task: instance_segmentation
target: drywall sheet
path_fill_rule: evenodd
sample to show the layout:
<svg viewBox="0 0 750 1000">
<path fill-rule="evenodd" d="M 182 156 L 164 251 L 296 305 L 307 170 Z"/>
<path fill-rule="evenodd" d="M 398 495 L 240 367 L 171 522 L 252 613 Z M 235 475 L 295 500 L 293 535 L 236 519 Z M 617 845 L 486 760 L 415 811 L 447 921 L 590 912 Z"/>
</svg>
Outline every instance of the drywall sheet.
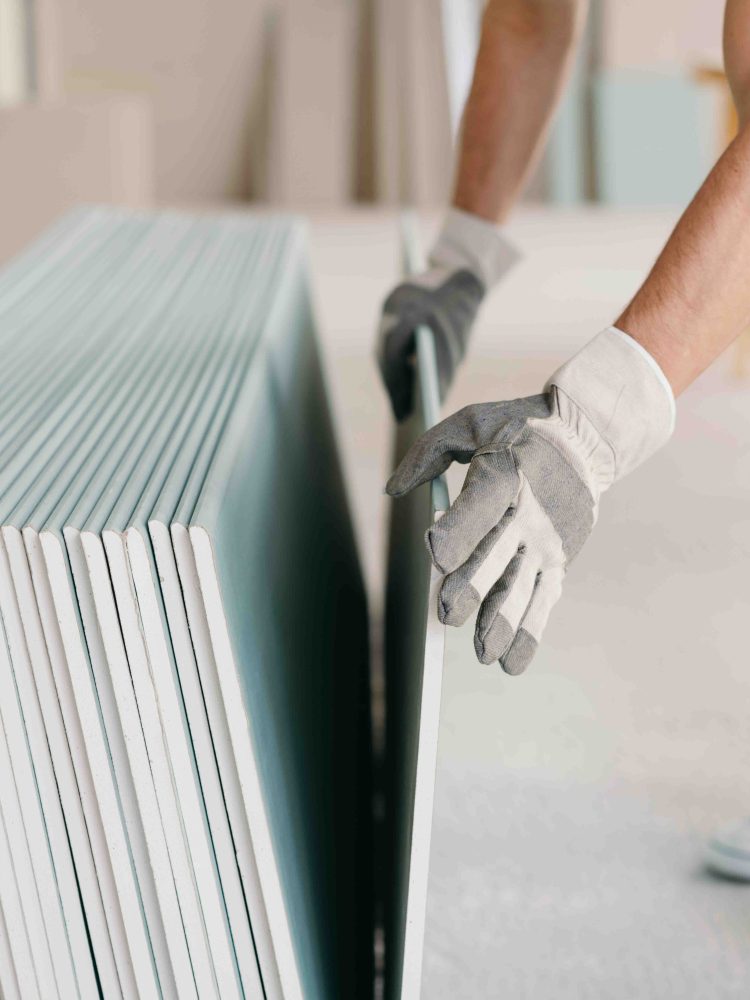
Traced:
<svg viewBox="0 0 750 1000">
<path fill-rule="evenodd" d="M 319 362 L 308 288 L 304 230 L 295 220 L 229 215 L 216 218 L 92 209 L 74 213 L 0 274 L 0 346 L 7 362 L 0 373 L 0 557 L 0 757 L 9 780 L 0 789 L 0 922 L 10 933 L 0 950 L 0 985 L 7 996 L 72 997 L 104 996 L 273 1000 L 365 996 L 371 987 L 370 754 L 367 618 L 363 591 Z"/>
<path fill-rule="evenodd" d="M 186 605 L 190 600 L 188 582 L 181 587 L 168 527 L 178 504 L 187 499 L 191 511 L 214 449 L 262 329 L 264 310 L 273 297 L 274 281 L 250 283 L 250 276 L 240 272 L 235 289 L 226 298 L 222 324 L 227 334 L 221 350 L 213 350 L 187 405 L 181 407 L 134 509 L 126 491 L 108 518 L 104 533 L 106 547 L 124 546 L 137 600 L 145 649 L 155 677 L 180 686 L 185 720 L 164 727 L 169 742 L 190 740 L 203 795 L 241 979 L 246 996 L 263 994 L 270 1000 L 282 996 L 250 832 L 238 803 L 238 780 L 233 758 L 227 756 L 228 738 L 219 689 L 211 682 L 216 670 L 201 661 L 197 636 L 200 625 L 186 619 Z M 268 274 L 283 265 L 286 232 L 280 227 L 264 245 L 258 240 L 253 267 L 262 254 Z M 191 747 L 176 750 L 183 760 Z M 258 964 L 262 972 L 262 988 L 258 976 Z M 223 315 L 213 306 L 213 316 Z"/>
<path fill-rule="evenodd" d="M 32 879 L 21 882 L 37 889 L 21 894 L 25 908 L 33 907 L 35 895 L 47 901 L 42 910 L 45 932 L 31 931 L 32 949 L 38 949 L 53 934 L 51 949 L 57 985 L 64 995 L 89 995 L 96 987 L 87 937 L 88 929 L 101 984 L 115 997 L 120 989 L 111 950 L 108 907 L 97 868 L 97 839 L 82 816 L 84 775 L 78 781 L 71 762 L 66 724 L 50 672 L 25 558 L 18 559 L 21 538 L 11 530 L 12 512 L 22 499 L 31 496 L 39 475 L 62 442 L 59 404 L 76 368 L 72 337 L 48 353 L 50 317 L 65 325 L 71 312 L 86 330 L 86 301 L 95 317 L 101 304 L 95 290 L 113 264 L 112 244 L 121 222 L 116 213 L 96 239 L 91 239 L 102 217 L 96 212 L 70 219 L 4 273 L 2 283 L 3 335 L 11 340 L 23 330 L 23 350 L 7 349 L 9 363 L 4 374 L 12 381 L 5 395 L 0 439 L 4 453 L 2 492 L 3 532 L 0 604 L 7 636 L 9 659 L 6 681 L 15 686 L 15 697 L 6 701 L 6 711 L 12 713 L 16 698 L 21 714 L 8 716 L 9 752 L 23 795 L 22 820 L 33 862 Z M 75 984 L 59 971 L 65 947 L 71 950 L 75 970 Z M 65 946 L 55 927 L 57 893 L 68 940 Z M 33 795 L 40 796 L 42 832 L 34 818 Z M 150 228 L 150 223 L 140 223 L 140 237 Z M 41 364 L 41 357 L 51 356 L 51 367 Z M 134 276 L 122 267 L 124 281 Z M 45 863 L 45 849 L 53 866 Z M 93 380 L 96 365 L 89 365 Z"/>
<path fill-rule="evenodd" d="M 187 675 L 179 676 L 169 651 L 170 640 L 160 602 L 158 574 L 146 548 L 135 537 L 147 534 L 141 508 L 157 490 L 184 438 L 179 432 L 181 425 L 200 426 L 205 419 L 202 404 L 207 388 L 223 381 L 216 376 L 236 361 L 237 343 L 249 340 L 244 329 L 228 322 L 237 309 L 250 313 L 259 296 L 253 293 L 253 254 L 237 254 L 236 242 L 231 241 L 206 288 L 195 289 L 195 297 L 180 324 L 179 355 L 169 367 L 174 375 L 128 451 L 127 463 L 117 471 L 123 490 L 104 493 L 86 519 L 84 535 L 91 580 L 108 565 L 115 604 L 105 598 L 98 612 L 99 625 L 119 619 L 123 640 L 110 628 L 109 663 L 127 662 L 133 682 L 162 817 L 170 839 L 170 857 L 179 861 L 182 874 L 177 881 L 182 906 L 187 905 L 196 979 L 214 968 L 219 996 L 263 997 L 246 905 L 241 890 L 210 738 L 201 725 L 202 699 Z M 186 900 L 194 881 L 198 899 Z M 211 338 L 204 336 L 207 325 L 219 331 Z M 210 984 L 201 983 L 198 995 L 204 995 Z M 126 547 L 126 534 L 130 536 L 130 552 Z"/>
<path fill-rule="evenodd" d="M 96 686 L 96 704 L 74 706 L 68 677 L 73 671 L 60 663 L 55 624 L 49 617 L 49 596 L 40 577 L 37 529 L 63 523 L 68 510 L 74 509 L 84 484 L 91 490 L 103 468 L 101 454 L 114 463 L 122 433 L 121 422 L 131 417 L 154 381 L 144 377 L 143 365 L 159 350 L 151 325 L 183 281 L 187 281 L 206 237 L 187 220 L 165 219 L 155 225 L 151 219 L 128 219 L 122 231 L 104 216 L 113 242 L 119 245 L 119 255 L 108 263 L 112 273 L 98 273 L 98 282 L 75 309 L 57 374 L 66 373 L 59 382 L 41 367 L 36 390 L 28 393 L 29 409 L 42 411 L 45 417 L 35 430 L 36 446 L 18 449 L 27 465 L 6 464 L 2 507 L 3 541 L 12 570 L 27 646 L 10 632 L 16 678 L 31 667 L 44 716 L 46 736 L 29 739 L 37 760 L 37 782 L 44 762 L 43 751 L 49 742 L 100 977 L 112 995 L 118 995 L 103 933 L 108 929 L 122 990 L 127 994 L 134 974 L 127 953 L 129 945 L 142 992 L 149 990 L 148 973 L 152 953 L 160 954 L 160 919 L 152 912 L 150 928 L 144 937 L 143 883 L 125 892 L 129 864 L 122 867 L 123 856 L 131 852 L 132 844 L 123 845 L 115 833 L 126 779 L 118 777 L 114 803 L 101 786 L 93 793 L 91 771 L 115 756 L 116 739 L 105 736 L 104 748 L 94 741 L 89 761 L 81 752 L 81 736 L 107 716 L 101 705 L 109 673 Z M 106 923 L 94 907 L 97 875 Z M 162 956 L 162 987 L 171 983 L 172 970 Z M 75 629 L 75 607 L 68 594 L 65 614 Z M 149 305 L 133 317 L 132 304 L 140 294 Z M 101 791 L 107 806 L 97 810 L 93 796 Z M 142 857 L 140 874 L 150 881 L 152 872 Z M 52 326 L 66 313 L 45 313 Z M 178 910 L 170 930 L 182 933 Z M 137 830 L 140 818 L 132 810 L 128 822 Z M 101 337 L 101 349 L 91 351 L 94 334 Z M 35 719 L 27 709 L 25 713 L 27 728 Z M 73 296 L 74 282 L 67 282 L 68 296 Z M 156 366 L 161 375 L 168 370 L 163 364 Z M 85 857 L 87 840 L 93 859 Z M 25 551 L 19 531 L 23 526 Z M 94 269 L 88 262 L 83 274 Z M 5 596 L 4 607 L 13 609 Z"/>
<path fill-rule="evenodd" d="M 389 534 L 385 637 L 387 714 L 386 733 L 387 897 L 385 915 L 386 945 L 386 997 L 413 1000 L 419 998 L 440 707 L 445 630 L 437 618 L 437 592 L 441 579 L 431 565 L 423 535 L 435 518 L 448 507 L 447 487 L 441 478 L 392 503 Z M 433 337 L 429 329 L 420 328 L 416 335 L 414 415 L 396 427 L 394 447 L 394 467 L 419 435 L 439 419 L 439 397 Z M 417 270 L 420 264 L 415 222 L 408 216 L 403 219 L 402 236 L 406 272 Z"/>
<path fill-rule="evenodd" d="M 287 262 L 286 286 L 268 322 L 261 347 L 215 453 L 188 525 L 218 676 L 285 995 L 326 998 L 365 995 L 370 979 L 370 871 L 365 863 L 369 833 L 369 721 L 365 606 L 316 349 L 301 244 Z"/>
</svg>

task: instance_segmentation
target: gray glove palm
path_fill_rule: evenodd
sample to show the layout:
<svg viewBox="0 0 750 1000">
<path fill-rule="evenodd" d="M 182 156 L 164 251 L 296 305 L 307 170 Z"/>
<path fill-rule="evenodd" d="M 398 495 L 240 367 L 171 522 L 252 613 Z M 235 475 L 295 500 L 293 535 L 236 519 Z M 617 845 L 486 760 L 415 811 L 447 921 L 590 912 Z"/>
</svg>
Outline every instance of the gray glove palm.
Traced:
<svg viewBox="0 0 750 1000">
<path fill-rule="evenodd" d="M 426 541 L 434 564 L 445 576 L 439 596 L 438 616 L 447 625 L 461 625 L 477 610 L 474 644 L 477 657 L 483 664 L 498 660 L 507 674 L 520 674 L 533 658 L 551 609 L 560 596 L 564 572 L 589 535 L 596 519 L 600 496 L 612 482 L 636 466 L 668 439 L 673 425 L 673 397 L 661 371 L 641 347 L 620 331 L 610 329 L 601 334 L 551 378 L 543 395 L 511 401 L 468 406 L 429 430 L 413 445 L 387 484 L 387 492 L 399 497 L 445 471 L 452 462 L 470 463 L 464 486 L 448 512 L 428 530 Z"/>
<path fill-rule="evenodd" d="M 517 254 L 497 227 L 486 221 L 456 209 L 451 209 L 429 258 L 430 270 L 398 285 L 385 300 L 378 334 L 376 353 L 378 363 L 397 421 L 410 415 L 413 405 L 413 366 L 411 362 L 415 347 L 415 330 L 422 325 L 430 327 L 434 333 L 440 393 L 443 399 L 465 352 L 473 323 L 486 291 L 516 262 Z"/>
<path fill-rule="evenodd" d="M 466 269 L 453 271 L 438 267 L 397 286 L 385 300 L 378 338 L 377 359 L 397 420 L 403 420 L 413 409 L 413 367 L 410 362 L 415 349 L 415 329 L 422 324 L 430 327 L 434 335 L 440 394 L 443 399 L 453 379 L 456 368 L 464 356 L 470 331 L 485 292 L 484 286 L 472 272 Z"/>
</svg>

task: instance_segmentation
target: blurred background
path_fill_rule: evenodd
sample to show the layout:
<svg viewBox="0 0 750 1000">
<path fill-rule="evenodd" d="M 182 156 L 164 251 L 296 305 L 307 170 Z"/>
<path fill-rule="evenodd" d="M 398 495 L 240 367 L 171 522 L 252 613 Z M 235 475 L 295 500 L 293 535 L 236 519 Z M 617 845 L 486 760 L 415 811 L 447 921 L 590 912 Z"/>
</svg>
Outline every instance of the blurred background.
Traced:
<svg viewBox="0 0 750 1000">
<path fill-rule="evenodd" d="M 750 813 L 750 743 L 747 718 L 747 567 L 750 561 L 747 336 L 682 396 L 675 438 L 661 458 L 640 469 L 604 503 L 596 537 L 576 562 L 533 668 L 521 681 L 476 663 L 469 634 L 449 629 L 431 862 L 424 996 L 437 1000 L 504 993 L 520 1000 L 698 1000 L 748 997 L 748 886 L 710 879 L 702 869 L 703 844 L 721 825 Z M 449 193 L 456 131 L 472 71 L 482 3 L 471 0 L 0 0 L 0 262 L 10 257 L 65 209 L 81 201 L 204 209 L 255 205 L 302 210 L 311 222 L 311 263 L 328 380 L 370 598 L 376 719 L 382 723 L 381 619 L 387 504 L 382 492 L 392 454 L 392 422 L 371 355 L 380 304 L 400 273 L 396 206 L 418 204 L 427 247 Z M 489 297 L 445 408 L 538 392 L 551 371 L 613 318 L 638 287 L 680 213 L 736 129 L 721 58 L 722 0 L 592 0 L 587 33 L 541 164 L 507 229 L 525 256 Z"/>
<path fill-rule="evenodd" d="M 4 259 L 69 204 L 81 201 L 112 201 L 130 205 L 211 203 L 250 200 L 288 206 L 341 206 L 356 202 L 442 204 L 452 173 L 452 140 L 470 79 L 482 0 L 194 0 L 131 0 L 0 0 L 0 259 Z M 722 0 L 594 0 L 585 44 L 546 155 L 527 195 L 533 201 L 566 204 L 588 201 L 637 206 L 685 204 L 733 131 L 731 105 L 721 69 Z"/>
</svg>

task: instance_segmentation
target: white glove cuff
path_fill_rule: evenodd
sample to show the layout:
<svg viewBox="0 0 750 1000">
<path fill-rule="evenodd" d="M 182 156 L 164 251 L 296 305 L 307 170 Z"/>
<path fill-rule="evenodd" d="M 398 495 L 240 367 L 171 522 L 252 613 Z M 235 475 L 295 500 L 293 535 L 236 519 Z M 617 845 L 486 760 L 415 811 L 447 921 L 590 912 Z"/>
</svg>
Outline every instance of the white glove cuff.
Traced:
<svg viewBox="0 0 750 1000">
<path fill-rule="evenodd" d="M 614 458 L 614 481 L 630 472 L 666 443 L 673 431 L 675 419 L 675 401 L 669 382 L 653 357 L 630 336 L 613 326 L 599 334 L 559 369 L 548 381 L 547 388 L 554 386 L 572 401 L 587 418 L 601 437 L 611 447 Z"/>
<path fill-rule="evenodd" d="M 514 265 L 520 258 L 520 253 L 509 240 L 501 228 L 477 216 L 451 207 L 447 213 L 441 231 L 429 257 L 430 265 L 452 269 L 469 269 L 480 279 L 486 291 L 494 286 Z"/>
</svg>

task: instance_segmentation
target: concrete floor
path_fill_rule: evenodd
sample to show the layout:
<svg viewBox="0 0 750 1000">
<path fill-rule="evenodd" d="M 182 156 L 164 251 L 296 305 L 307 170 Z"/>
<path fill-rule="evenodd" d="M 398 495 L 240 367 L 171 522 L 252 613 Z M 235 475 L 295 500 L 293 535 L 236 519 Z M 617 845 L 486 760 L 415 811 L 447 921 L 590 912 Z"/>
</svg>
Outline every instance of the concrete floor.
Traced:
<svg viewBox="0 0 750 1000">
<path fill-rule="evenodd" d="M 431 866 L 423 998 L 509 997 L 518 1000 L 699 1000 L 745 997 L 750 989 L 750 887 L 712 878 L 701 867 L 701 844 L 717 827 L 750 811 L 750 400 L 750 386 L 735 376 L 732 353 L 700 379 L 679 402 L 677 431 L 668 448 L 605 496 L 596 530 L 570 571 L 538 657 L 524 677 L 510 678 L 473 660 L 471 628 L 449 629 Z M 581 213 L 529 211 L 512 226 L 528 257 L 489 301 L 446 411 L 466 403 L 536 392 L 557 363 L 609 322 L 637 286 L 672 225 L 671 215 L 596 211 Z M 315 278 L 329 374 L 375 623 L 380 607 L 389 422 L 371 358 L 377 307 L 398 267 L 394 218 L 366 213 L 313 221 Z"/>
</svg>

